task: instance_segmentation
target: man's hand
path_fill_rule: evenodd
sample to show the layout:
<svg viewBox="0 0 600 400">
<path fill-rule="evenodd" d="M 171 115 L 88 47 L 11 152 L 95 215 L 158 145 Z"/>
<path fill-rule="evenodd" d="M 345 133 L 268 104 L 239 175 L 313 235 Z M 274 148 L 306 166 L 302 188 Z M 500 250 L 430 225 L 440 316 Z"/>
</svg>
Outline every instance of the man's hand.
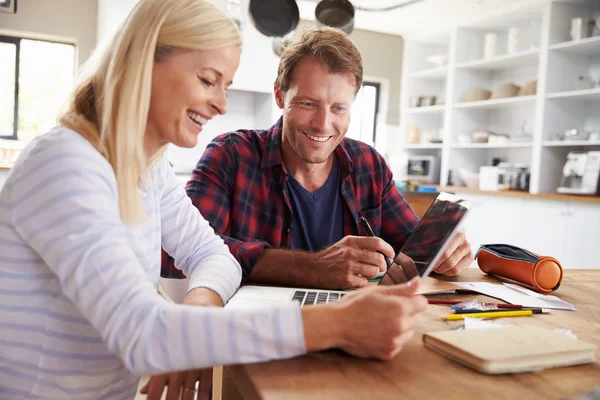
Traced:
<svg viewBox="0 0 600 400">
<path fill-rule="evenodd" d="M 209 392 L 212 385 L 212 368 L 184 371 L 152 376 L 149 381 L 140 391 L 141 394 L 147 394 L 147 400 L 160 400 L 165 387 L 168 386 L 166 400 L 196 400 L 204 400 L 209 398 Z M 219 295 L 211 289 L 203 288 L 196 288 L 189 291 L 183 304 L 195 306 L 222 307 L 223 302 Z M 198 387 L 196 391 L 196 382 L 198 382 Z"/>
<path fill-rule="evenodd" d="M 148 383 L 140 390 L 140 394 L 147 394 L 147 400 L 161 400 L 165 386 L 168 386 L 166 400 L 209 400 L 209 392 L 212 385 L 212 368 L 203 369 L 152 376 Z M 196 382 L 198 382 L 198 386 L 196 390 Z"/>
<path fill-rule="evenodd" d="M 369 278 L 374 278 L 381 272 L 386 272 L 387 266 L 383 255 L 394 259 L 394 250 L 388 243 L 377 237 L 346 236 L 335 244 L 311 255 L 311 267 L 309 272 L 312 276 L 312 281 L 316 282 L 318 287 L 322 288 L 337 289 L 354 288 L 366 286 Z"/>
<path fill-rule="evenodd" d="M 434 272 L 450 276 L 454 276 L 459 274 L 469 267 L 473 261 L 473 254 L 470 246 L 463 232 L 458 232 L 451 241 L 445 250 L 437 264 L 434 268 Z"/>
</svg>

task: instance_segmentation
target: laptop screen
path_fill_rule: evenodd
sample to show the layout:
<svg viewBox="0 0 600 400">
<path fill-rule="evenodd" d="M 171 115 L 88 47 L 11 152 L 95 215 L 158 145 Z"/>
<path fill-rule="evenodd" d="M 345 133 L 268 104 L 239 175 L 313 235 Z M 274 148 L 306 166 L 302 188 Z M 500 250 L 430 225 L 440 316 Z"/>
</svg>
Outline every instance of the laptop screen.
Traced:
<svg viewBox="0 0 600 400">
<path fill-rule="evenodd" d="M 417 275 L 424 277 L 429 274 L 437 262 L 446 246 L 457 231 L 456 229 L 471 207 L 469 202 L 454 195 L 442 192 L 438 196 L 430 206 L 417 226 L 409 236 L 397 255 L 396 260 L 379 282 L 380 285 L 387 285 L 403 283 Z"/>
</svg>

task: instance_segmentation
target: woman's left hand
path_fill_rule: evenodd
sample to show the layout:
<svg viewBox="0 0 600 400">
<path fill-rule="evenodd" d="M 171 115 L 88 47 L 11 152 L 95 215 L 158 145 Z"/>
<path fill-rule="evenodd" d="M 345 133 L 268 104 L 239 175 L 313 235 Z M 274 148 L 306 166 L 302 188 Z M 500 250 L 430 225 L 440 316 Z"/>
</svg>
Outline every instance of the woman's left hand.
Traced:
<svg viewBox="0 0 600 400">
<path fill-rule="evenodd" d="M 167 390 L 166 400 L 208 400 L 211 387 L 212 387 L 212 368 L 202 369 L 176 372 L 172 373 L 152 376 L 149 381 L 140 391 L 141 394 L 146 394 L 148 400 L 160 400 L 166 386 Z"/>
</svg>

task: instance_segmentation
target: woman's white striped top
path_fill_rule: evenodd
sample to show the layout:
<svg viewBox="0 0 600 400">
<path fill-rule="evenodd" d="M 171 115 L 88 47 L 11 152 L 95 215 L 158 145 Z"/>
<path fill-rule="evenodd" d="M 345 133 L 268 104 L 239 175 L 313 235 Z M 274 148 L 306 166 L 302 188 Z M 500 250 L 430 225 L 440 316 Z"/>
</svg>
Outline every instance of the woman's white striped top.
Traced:
<svg viewBox="0 0 600 400">
<path fill-rule="evenodd" d="M 120 221 L 115 175 L 109 163 L 80 134 L 60 126 L 36 139 L 24 150 L 0 192 L 0 398 L 105 399 L 133 399 L 141 375 L 235 363 L 245 363 L 290 357 L 306 353 L 299 305 L 292 303 L 275 308 L 244 310 L 195 307 L 169 304 L 157 295 L 161 244 L 191 281 L 189 288 L 206 287 L 216 291 L 225 302 L 233 295 L 241 280 L 241 269 L 224 244 L 200 215 L 178 183 L 166 160 L 162 158 L 151 166 L 147 188 L 137 189 L 148 218 L 145 223 L 130 227 Z"/>
</svg>

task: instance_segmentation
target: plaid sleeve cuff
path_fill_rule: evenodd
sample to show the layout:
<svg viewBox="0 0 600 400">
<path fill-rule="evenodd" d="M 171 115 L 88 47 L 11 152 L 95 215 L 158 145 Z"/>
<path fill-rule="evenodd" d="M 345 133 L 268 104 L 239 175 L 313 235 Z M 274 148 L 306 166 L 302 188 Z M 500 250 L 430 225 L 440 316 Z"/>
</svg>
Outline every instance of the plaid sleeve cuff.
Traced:
<svg viewBox="0 0 600 400">
<path fill-rule="evenodd" d="M 226 244 L 227 244 L 242 268 L 242 284 L 248 281 L 251 272 L 257 261 L 264 251 L 266 249 L 271 247 L 267 242 L 256 240 L 245 242 L 228 243 L 226 239 Z"/>
</svg>

